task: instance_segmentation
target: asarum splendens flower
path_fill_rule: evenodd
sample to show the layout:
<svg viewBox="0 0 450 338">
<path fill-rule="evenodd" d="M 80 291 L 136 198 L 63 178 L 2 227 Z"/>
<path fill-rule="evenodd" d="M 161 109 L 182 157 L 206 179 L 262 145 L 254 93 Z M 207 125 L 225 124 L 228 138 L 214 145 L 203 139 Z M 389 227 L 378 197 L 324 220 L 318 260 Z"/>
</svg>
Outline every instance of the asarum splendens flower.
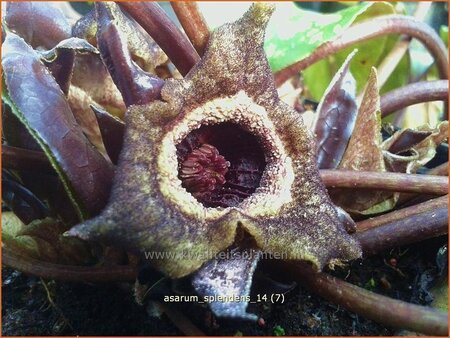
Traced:
<svg viewBox="0 0 450 338">
<path fill-rule="evenodd" d="M 279 100 L 270 69 L 263 50 L 264 31 L 273 9 L 269 4 L 259 3 L 253 5 L 243 17 L 234 23 L 224 25 L 212 33 L 204 57 L 183 80 L 168 79 L 161 91 L 161 99 L 145 105 L 131 106 L 126 114 L 126 129 L 123 149 L 121 153 L 109 203 L 100 215 L 71 229 L 68 234 L 90 240 L 98 240 L 136 252 L 158 251 L 165 254 L 149 263 L 173 279 L 195 273 L 193 283 L 200 294 L 218 294 L 218 280 L 228 280 L 235 288 L 226 289 L 248 294 L 251 278 L 257 259 L 237 260 L 233 263 L 241 266 L 235 269 L 211 256 L 228 248 L 239 251 L 281 253 L 285 259 L 308 261 L 318 270 L 325 265 L 360 257 L 361 250 L 357 242 L 349 236 L 320 178 L 315 158 L 312 134 L 304 127 L 300 114 Z M 232 317 L 255 318 L 245 313 L 246 301 L 244 304 L 212 307 L 216 314 Z"/>
</svg>

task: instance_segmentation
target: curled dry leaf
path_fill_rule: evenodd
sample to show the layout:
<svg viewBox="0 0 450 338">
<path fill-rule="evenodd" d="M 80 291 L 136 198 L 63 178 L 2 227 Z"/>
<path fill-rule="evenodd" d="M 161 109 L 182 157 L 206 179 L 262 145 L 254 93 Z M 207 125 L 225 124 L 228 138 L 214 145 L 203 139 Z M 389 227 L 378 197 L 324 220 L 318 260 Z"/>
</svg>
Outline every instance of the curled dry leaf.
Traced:
<svg viewBox="0 0 450 338">
<path fill-rule="evenodd" d="M 22 39 L 13 33 L 8 33 L 3 44 L 2 64 L 4 73 L 3 99 L 11 107 L 12 111 L 27 128 L 45 152 L 63 183 L 80 217 L 99 211 L 105 204 L 108 197 L 113 173 L 113 168 L 90 143 L 86 138 L 79 127 L 61 90 L 51 74 L 40 60 L 40 56 Z"/>
<path fill-rule="evenodd" d="M 316 137 L 316 148 L 318 165 L 320 169 L 334 169 L 338 167 L 348 143 L 354 127 L 357 113 L 356 94 L 356 82 L 349 69 L 350 62 L 357 51 L 356 50 L 349 54 L 345 61 L 332 80 L 317 108 L 317 117 L 314 126 L 314 130 Z"/>
<path fill-rule="evenodd" d="M 78 87 L 71 85 L 71 81 L 74 63 L 75 55 L 86 54 L 94 55 L 99 54 L 98 50 L 85 40 L 73 37 L 62 41 L 53 48 L 47 51 L 39 52 L 41 59 L 49 68 L 53 76 L 67 97 L 68 102 L 76 120 L 89 140 L 106 159 L 109 160 L 104 146 L 95 115 L 90 108 L 90 104 L 97 104 L 88 94 Z"/>
<path fill-rule="evenodd" d="M 436 147 L 448 138 L 448 121 L 442 121 L 435 129 L 428 126 L 424 126 L 413 129 L 405 129 L 397 132 L 382 143 L 381 147 L 383 150 L 385 161 L 390 171 L 410 173 L 414 173 L 422 166 L 432 159 L 436 154 Z"/>
</svg>

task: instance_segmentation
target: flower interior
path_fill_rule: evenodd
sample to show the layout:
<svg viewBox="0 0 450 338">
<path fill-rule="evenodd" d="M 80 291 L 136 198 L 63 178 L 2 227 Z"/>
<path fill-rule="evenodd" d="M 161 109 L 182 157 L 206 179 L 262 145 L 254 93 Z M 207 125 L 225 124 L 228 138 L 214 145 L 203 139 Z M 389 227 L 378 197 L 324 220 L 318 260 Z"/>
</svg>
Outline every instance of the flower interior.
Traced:
<svg viewBox="0 0 450 338">
<path fill-rule="evenodd" d="M 235 123 L 227 122 L 213 125 L 203 125 L 199 128 L 192 131 L 177 145 L 178 171 L 178 177 L 181 181 L 184 188 L 206 207 L 231 207 L 236 206 L 251 195 L 260 185 L 261 178 L 266 165 L 264 152 L 256 137 Z"/>
</svg>

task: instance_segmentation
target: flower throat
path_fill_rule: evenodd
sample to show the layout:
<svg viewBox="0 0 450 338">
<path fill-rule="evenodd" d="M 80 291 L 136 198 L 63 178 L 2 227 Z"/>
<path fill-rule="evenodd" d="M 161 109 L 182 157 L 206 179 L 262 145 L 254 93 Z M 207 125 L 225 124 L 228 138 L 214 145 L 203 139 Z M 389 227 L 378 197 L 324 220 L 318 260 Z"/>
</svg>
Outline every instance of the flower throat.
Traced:
<svg viewBox="0 0 450 338">
<path fill-rule="evenodd" d="M 177 145 L 178 169 L 178 177 L 181 181 L 184 188 L 206 207 L 229 207 L 236 206 L 253 193 L 259 186 L 262 174 L 266 164 L 263 150 L 259 144 L 257 138 L 234 123 L 223 123 L 215 125 L 206 125 L 189 133 L 184 140 Z"/>
</svg>

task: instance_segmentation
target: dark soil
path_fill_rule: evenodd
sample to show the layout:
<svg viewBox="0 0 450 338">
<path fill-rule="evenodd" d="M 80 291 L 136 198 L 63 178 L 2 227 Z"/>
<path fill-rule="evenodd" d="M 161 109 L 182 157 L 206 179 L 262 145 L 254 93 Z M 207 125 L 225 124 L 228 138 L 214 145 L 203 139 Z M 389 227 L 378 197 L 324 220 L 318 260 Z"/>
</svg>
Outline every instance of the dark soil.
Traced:
<svg viewBox="0 0 450 338">
<path fill-rule="evenodd" d="M 130 286 L 113 284 L 103 285 L 93 285 L 45 281 L 46 289 L 40 278 L 30 277 L 10 269 L 3 269 L 2 300 L 2 336 L 53 335 L 184 335 L 164 314 L 158 318 L 154 316 L 151 306 L 138 306 L 133 299 Z M 259 303 L 250 305 L 249 311 L 257 314 L 264 319 L 265 324 L 232 320 L 215 319 L 206 307 L 194 304 L 181 304 L 176 308 L 185 315 L 201 330 L 209 335 L 271 335 L 280 334 L 284 331 L 285 335 L 323 335 L 352 336 L 379 335 L 383 336 L 402 334 L 399 330 L 383 326 L 342 309 L 297 286 L 286 294 L 286 302 L 282 304 Z M 370 289 L 375 292 L 418 304 L 429 305 L 433 298 L 429 291 L 441 273 L 446 275 L 447 258 L 438 257 L 438 264 L 436 260 L 438 249 L 447 243 L 447 239 L 443 237 L 422 242 L 406 248 L 394 249 L 369 259 L 356 261 L 346 268 L 342 268 L 331 273 L 357 285 Z M 270 291 L 271 285 L 255 280 L 255 287 L 262 287 Z M 284 280 L 289 280 L 288 276 L 284 276 Z"/>
</svg>

